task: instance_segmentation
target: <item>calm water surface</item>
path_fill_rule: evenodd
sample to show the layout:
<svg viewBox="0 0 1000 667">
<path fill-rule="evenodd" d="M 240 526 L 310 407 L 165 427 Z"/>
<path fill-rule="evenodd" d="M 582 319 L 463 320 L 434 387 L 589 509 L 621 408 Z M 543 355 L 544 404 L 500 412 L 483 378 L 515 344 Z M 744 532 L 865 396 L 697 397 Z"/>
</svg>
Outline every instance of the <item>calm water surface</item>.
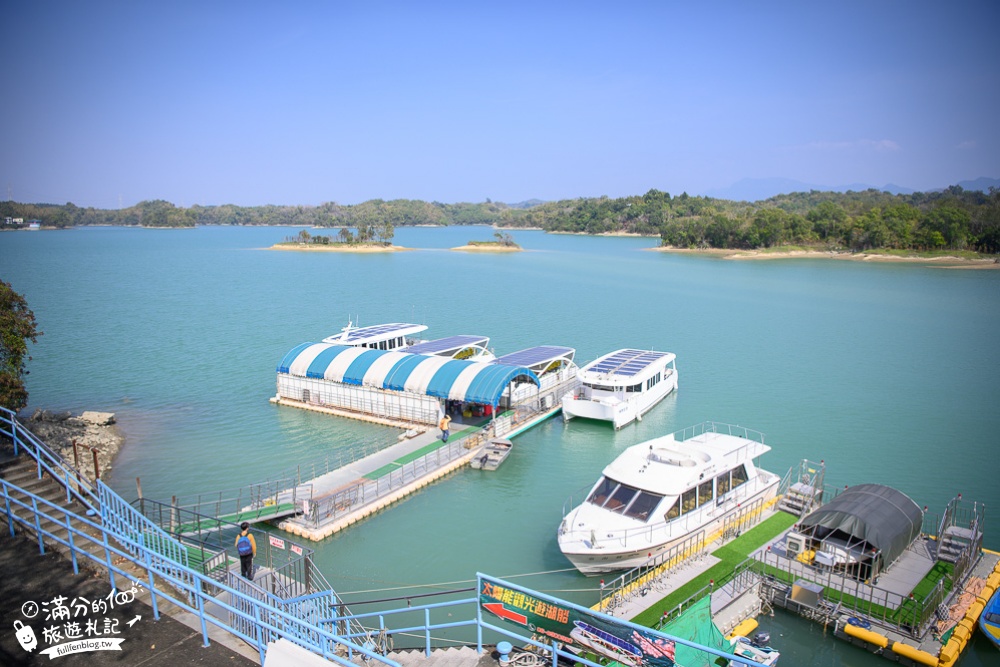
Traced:
<svg viewBox="0 0 1000 667">
<path fill-rule="evenodd" d="M 396 437 L 396 430 L 271 405 L 277 363 L 290 348 L 337 332 L 350 318 L 363 325 L 391 321 L 426 322 L 431 338 L 461 333 L 489 335 L 498 355 L 538 344 L 570 345 L 580 364 L 625 345 L 677 352 L 681 388 L 640 422 L 617 433 L 596 423 L 550 421 L 517 439 L 517 450 L 496 475 L 465 469 L 315 547 L 323 570 L 347 600 L 402 594 L 398 587 L 449 588 L 464 585 L 480 571 L 514 580 L 588 605 L 596 601 L 595 581 L 570 572 L 554 541 L 565 499 L 593 482 L 603 466 L 629 445 L 711 419 L 762 430 L 773 450 L 761 463 L 780 474 L 802 458 L 827 461 L 829 484 L 883 483 L 894 487 L 938 513 L 955 493 L 997 507 L 996 454 L 999 438 L 1000 272 L 820 260 L 734 261 L 651 252 L 657 240 L 512 233 L 527 252 L 501 255 L 455 253 L 447 248 L 493 237 L 490 228 L 398 229 L 395 242 L 418 251 L 380 255 L 264 251 L 300 228 L 200 228 L 192 230 L 88 229 L 0 234 L 0 276 L 25 295 L 43 331 L 30 364 L 31 408 L 115 411 L 128 438 L 109 480 L 125 497 L 134 497 L 136 476 L 148 497 L 161 498 L 238 487 L 352 447 Z M 884 664 L 857 649 L 824 637 L 821 627 L 781 614 L 763 622 L 790 664 L 843 665 Z M 996 656 L 978 639 L 962 665 L 983 665 Z M 1000 550 L 1000 515 L 988 513 L 986 546 Z"/>
</svg>

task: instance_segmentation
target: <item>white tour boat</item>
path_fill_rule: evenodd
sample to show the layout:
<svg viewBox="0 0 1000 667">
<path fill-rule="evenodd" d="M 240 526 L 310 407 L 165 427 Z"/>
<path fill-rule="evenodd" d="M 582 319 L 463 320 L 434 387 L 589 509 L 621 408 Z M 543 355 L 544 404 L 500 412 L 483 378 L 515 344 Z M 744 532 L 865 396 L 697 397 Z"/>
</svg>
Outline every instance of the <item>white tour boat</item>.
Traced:
<svg viewBox="0 0 1000 667">
<path fill-rule="evenodd" d="M 706 423 L 687 430 L 664 436 L 630 447 L 608 465 L 583 502 L 565 514 L 558 531 L 558 543 L 561 550 L 577 569 L 588 575 L 634 568 L 692 538 L 702 537 L 706 542 L 759 500 L 765 503 L 773 499 L 780 481 L 777 475 L 758 468 L 754 460 L 770 450 L 760 433 L 727 424 Z"/>
<path fill-rule="evenodd" d="M 329 336 L 323 339 L 323 343 L 340 345 L 379 350 L 393 350 L 406 348 L 420 342 L 412 336 L 427 330 L 428 326 L 424 325 L 405 323 L 391 323 L 360 327 L 356 326 L 353 321 L 349 321 L 348 325 L 341 329 L 341 333 Z"/>
<path fill-rule="evenodd" d="M 673 353 L 631 349 L 621 349 L 603 356 L 580 369 L 578 376 L 582 383 L 578 389 L 562 396 L 562 412 L 565 420 L 578 417 L 610 421 L 616 430 L 639 418 L 677 387 L 678 377 Z"/>
</svg>

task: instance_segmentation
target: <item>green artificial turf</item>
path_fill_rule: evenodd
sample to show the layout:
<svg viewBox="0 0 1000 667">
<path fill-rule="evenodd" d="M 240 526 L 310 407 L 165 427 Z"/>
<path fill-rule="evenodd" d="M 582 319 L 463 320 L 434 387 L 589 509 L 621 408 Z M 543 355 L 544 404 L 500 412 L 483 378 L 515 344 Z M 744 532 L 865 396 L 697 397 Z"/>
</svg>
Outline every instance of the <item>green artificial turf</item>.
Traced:
<svg viewBox="0 0 1000 667">
<path fill-rule="evenodd" d="M 731 574 L 737 566 L 748 558 L 751 553 L 788 529 L 797 521 L 798 517 L 783 512 L 779 512 L 711 554 L 721 560 L 708 570 L 680 587 L 660 601 L 630 620 L 635 623 L 652 627 L 659 621 L 664 611 L 672 610 L 709 584 L 710 581 L 720 582 Z"/>
</svg>

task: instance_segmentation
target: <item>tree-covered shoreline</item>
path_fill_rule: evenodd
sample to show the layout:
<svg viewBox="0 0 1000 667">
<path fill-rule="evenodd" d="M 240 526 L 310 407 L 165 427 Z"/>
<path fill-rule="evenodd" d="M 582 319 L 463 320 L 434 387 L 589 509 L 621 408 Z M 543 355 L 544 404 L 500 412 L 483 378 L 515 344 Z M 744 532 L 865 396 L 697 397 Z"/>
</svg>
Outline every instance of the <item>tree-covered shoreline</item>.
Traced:
<svg viewBox="0 0 1000 667">
<path fill-rule="evenodd" d="M 350 206 L 330 202 L 315 206 L 276 206 L 240 207 L 235 205 L 178 207 L 164 200 L 147 201 L 119 210 L 80 208 L 70 203 L 63 205 L 0 202 L 0 221 L 7 217 L 38 220 L 46 227 L 101 225 L 160 227 L 189 227 L 197 225 L 285 225 L 364 230 L 390 230 L 399 226 L 485 224 L 505 228 L 536 228 L 551 232 L 657 235 L 665 245 L 681 248 L 757 249 L 788 245 L 837 250 L 965 250 L 988 254 L 1000 254 L 1000 191 L 991 188 L 988 193 L 953 186 L 942 191 L 896 195 L 876 190 L 843 193 L 813 191 L 787 194 L 752 203 L 681 194 L 677 197 L 655 189 L 641 195 L 618 198 L 600 197 L 515 205 L 492 202 L 447 204 L 414 200 L 373 200 Z"/>
</svg>

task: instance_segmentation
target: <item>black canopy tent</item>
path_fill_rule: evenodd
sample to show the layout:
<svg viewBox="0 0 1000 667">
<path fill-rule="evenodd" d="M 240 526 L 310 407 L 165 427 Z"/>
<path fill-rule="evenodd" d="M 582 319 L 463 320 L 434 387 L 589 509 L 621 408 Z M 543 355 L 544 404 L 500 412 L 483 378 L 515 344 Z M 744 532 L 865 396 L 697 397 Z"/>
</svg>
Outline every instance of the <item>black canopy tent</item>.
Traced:
<svg viewBox="0 0 1000 667">
<path fill-rule="evenodd" d="M 865 578 L 874 575 L 891 565 L 921 533 L 923 514 L 919 506 L 905 494 L 887 486 L 875 484 L 864 484 L 847 488 L 833 500 L 807 516 L 799 523 L 798 531 L 818 542 L 835 541 L 842 545 L 849 545 L 855 549 L 863 548 L 869 557 L 864 559 L 871 568 L 863 567 L 857 574 Z"/>
</svg>

